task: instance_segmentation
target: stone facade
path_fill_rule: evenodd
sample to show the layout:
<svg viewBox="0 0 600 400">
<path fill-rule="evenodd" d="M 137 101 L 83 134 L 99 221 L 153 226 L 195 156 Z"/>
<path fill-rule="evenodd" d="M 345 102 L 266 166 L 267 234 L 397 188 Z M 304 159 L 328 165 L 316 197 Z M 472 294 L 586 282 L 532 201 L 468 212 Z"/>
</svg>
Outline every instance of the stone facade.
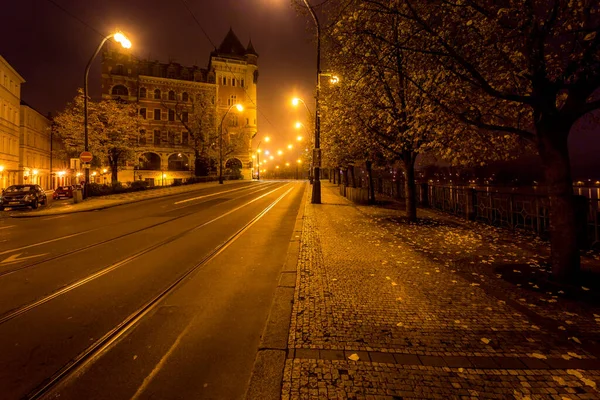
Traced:
<svg viewBox="0 0 600 400">
<path fill-rule="evenodd" d="M 257 108 L 256 91 L 258 73 L 257 56 L 251 42 L 244 48 L 231 29 L 218 49 L 211 53 L 208 68 L 200 68 L 196 66 L 183 66 L 175 62 L 163 63 L 157 61 L 139 60 L 123 49 L 111 49 L 103 54 L 102 71 L 102 95 L 103 99 L 118 98 L 137 103 L 140 114 L 144 120 L 138 143 L 137 161 L 119 172 L 119 181 L 145 180 L 155 185 L 169 184 L 178 179 L 185 179 L 194 175 L 194 140 L 183 123 L 191 121 L 193 109 L 202 104 L 208 108 L 209 122 L 201 129 L 203 138 L 215 138 L 223 131 L 226 144 L 232 139 L 245 144 L 237 152 L 223 155 L 224 165 L 237 165 L 242 167 L 242 173 L 247 180 L 251 178 L 250 140 L 256 133 Z M 244 112 L 229 111 L 231 106 L 238 103 L 244 106 Z M 213 168 L 212 175 L 218 171 Z"/>
<path fill-rule="evenodd" d="M 22 184 L 30 183 L 37 184 L 46 189 L 52 188 L 51 175 L 50 147 L 51 131 L 51 121 L 22 101 L 20 109 L 20 146 L 19 157 L 20 161 L 19 166 L 20 173 L 17 181 Z"/>
<path fill-rule="evenodd" d="M 0 171 L 0 190 L 8 186 L 19 183 L 19 180 L 22 175 L 19 166 L 19 153 L 20 97 L 21 85 L 25 81 L 7 61 L 0 55 Z"/>
</svg>

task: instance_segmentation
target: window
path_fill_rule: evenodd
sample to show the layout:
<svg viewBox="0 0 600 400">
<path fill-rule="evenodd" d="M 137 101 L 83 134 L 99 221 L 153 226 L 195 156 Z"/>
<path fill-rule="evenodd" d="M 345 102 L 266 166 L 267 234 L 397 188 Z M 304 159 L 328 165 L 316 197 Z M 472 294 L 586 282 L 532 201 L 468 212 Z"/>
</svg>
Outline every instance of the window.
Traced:
<svg viewBox="0 0 600 400">
<path fill-rule="evenodd" d="M 147 118 L 147 109 L 145 108 L 141 108 L 139 112 L 142 118 L 145 119 Z"/>
<path fill-rule="evenodd" d="M 234 78 L 232 78 L 231 83 L 232 81 L 232 86 L 235 87 L 236 85 L 236 79 Z"/>
<path fill-rule="evenodd" d="M 240 86 L 243 87 L 245 86 L 245 82 L 244 79 L 241 79 Z"/>
<path fill-rule="evenodd" d="M 236 104 L 237 102 L 237 96 L 235 95 L 231 95 L 229 99 L 228 100 L 228 105 L 231 106 Z"/>
<path fill-rule="evenodd" d="M 147 92 L 146 88 L 140 88 L 139 91 L 139 97 L 142 98 L 146 98 L 147 96 Z"/>
<path fill-rule="evenodd" d="M 143 129 L 141 129 L 139 135 L 139 139 L 138 143 L 141 145 L 145 145 L 146 143 L 146 131 Z"/>
<path fill-rule="evenodd" d="M 161 110 L 159 109 L 154 109 L 154 120 L 161 120 Z"/>
<path fill-rule="evenodd" d="M 153 135 L 153 143 L 156 145 L 160 144 L 161 133 L 160 130 L 154 130 Z"/>
<path fill-rule="evenodd" d="M 165 131 L 161 132 L 161 142 L 166 143 L 168 143 L 168 131 Z"/>
<path fill-rule="evenodd" d="M 173 110 L 168 110 L 168 120 L 171 121 L 175 121 L 175 111 Z"/>
<path fill-rule="evenodd" d="M 187 92 L 183 92 L 182 95 L 182 100 L 183 102 L 187 102 L 189 99 L 188 93 Z"/>
<path fill-rule="evenodd" d="M 181 138 L 182 134 L 180 133 L 176 133 L 178 134 L 174 134 L 174 139 L 175 137 L 174 144 L 181 144 Z"/>
<path fill-rule="evenodd" d="M 112 72 L 113 75 L 125 75 L 124 70 L 124 65 L 120 64 L 117 64 L 114 68 Z"/>
<path fill-rule="evenodd" d="M 154 94 L 154 99 L 156 99 L 160 100 L 161 98 L 161 93 L 160 89 L 155 89 Z"/>
<path fill-rule="evenodd" d="M 227 78 L 225 77 L 222 78 L 222 83 L 224 86 L 227 85 Z"/>
<path fill-rule="evenodd" d="M 172 101 L 176 100 L 176 96 L 174 91 L 169 91 L 168 94 L 168 100 L 172 100 Z"/>
<path fill-rule="evenodd" d="M 117 85 L 112 88 L 112 95 L 124 96 L 128 96 L 128 90 L 125 86 L 121 85 Z"/>
<path fill-rule="evenodd" d="M 187 132 L 182 132 L 182 144 L 187 145 L 189 144 L 189 133 Z"/>
<path fill-rule="evenodd" d="M 188 122 L 188 112 L 182 112 L 182 115 L 181 116 L 182 122 Z"/>
<path fill-rule="evenodd" d="M 238 126 L 238 116 L 236 115 L 231 115 L 230 118 L 230 126 Z"/>
<path fill-rule="evenodd" d="M 172 145 L 176 144 L 175 143 L 175 133 L 170 131 L 168 133 L 168 143 Z"/>
</svg>

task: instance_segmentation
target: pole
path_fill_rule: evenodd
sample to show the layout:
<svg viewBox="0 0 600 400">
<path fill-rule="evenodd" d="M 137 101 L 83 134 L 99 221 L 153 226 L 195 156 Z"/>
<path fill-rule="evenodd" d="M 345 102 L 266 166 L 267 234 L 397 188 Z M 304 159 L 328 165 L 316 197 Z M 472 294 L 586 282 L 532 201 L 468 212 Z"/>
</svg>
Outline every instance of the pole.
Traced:
<svg viewBox="0 0 600 400">
<path fill-rule="evenodd" d="M 260 162 L 259 158 L 260 154 L 261 153 L 257 152 L 257 169 L 258 167 L 257 176 L 257 181 L 260 181 Z"/>
<path fill-rule="evenodd" d="M 317 39 L 317 58 L 316 62 L 317 76 L 315 123 L 315 144 L 313 156 L 314 180 L 311 201 L 312 204 L 320 204 L 321 202 L 320 162 L 320 105 L 320 86 L 321 64 L 321 30 L 319 21 L 314 10 L 310 5 L 307 0 L 303 0 L 309 10 L 316 25 Z"/>
<path fill-rule="evenodd" d="M 222 150 L 223 144 L 223 126 L 224 120 L 229 112 L 236 104 L 232 104 L 228 109 L 222 118 L 220 124 L 219 146 L 219 184 L 223 184 L 224 183 L 223 174 L 222 175 L 223 169 L 223 154 Z"/>
<path fill-rule="evenodd" d="M 107 36 L 103 39 L 90 59 L 86 67 L 84 77 L 84 151 L 89 151 L 88 142 L 88 77 L 90 68 L 93 61 L 98 54 L 105 42 L 109 39 L 115 35 L 113 34 Z M 83 194 L 84 199 L 88 197 L 88 188 L 87 188 L 90 176 L 89 168 L 85 168 L 85 182 Z"/>
<path fill-rule="evenodd" d="M 53 167 L 53 130 L 51 127 L 50 134 L 50 185 L 51 190 L 54 190 L 54 186 Z"/>
</svg>

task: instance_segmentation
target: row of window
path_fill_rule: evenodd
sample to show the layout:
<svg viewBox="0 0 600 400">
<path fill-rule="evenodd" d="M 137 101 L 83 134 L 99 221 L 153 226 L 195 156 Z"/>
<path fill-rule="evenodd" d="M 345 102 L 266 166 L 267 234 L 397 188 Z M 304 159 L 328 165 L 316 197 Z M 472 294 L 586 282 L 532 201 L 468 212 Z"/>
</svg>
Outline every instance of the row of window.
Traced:
<svg viewBox="0 0 600 400">
<path fill-rule="evenodd" d="M 167 99 L 173 101 L 178 100 L 179 96 L 173 90 L 167 92 Z M 152 96 L 153 99 L 160 100 L 162 99 L 162 93 L 160 89 L 155 89 Z M 143 87 L 139 89 L 139 98 L 148 98 L 148 94 L 147 89 Z M 190 95 L 186 92 L 181 93 L 181 101 L 186 102 L 190 100 Z"/>
<path fill-rule="evenodd" d="M 165 144 L 178 145 L 176 144 L 189 145 L 189 135 L 188 131 L 178 132 L 155 130 L 151 133 L 147 133 L 144 129 L 140 131 L 139 144 L 142 145 L 148 145 L 152 144 L 156 145 Z"/>
<path fill-rule="evenodd" d="M 176 114 L 174 110 L 167 110 L 167 121 L 173 121 L 180 120 L 183 122 L 188 122 L 188 112 L 182 112 L 180 118 L 178 116 L 176 119 Z M 162 120 L 162 109 L 158 108 L 153 110 L 153 119 L 157 121 Z M 139 114 L 145 119 L 148 119 L 148 113 L 146 108 L 140 108 Z"/>
<path fill-rule="evenodd" d="M 234 76 L 233 78 L 229 78 L 225 76 L 224 76 L 218 81 L 224 86 L 230 86 L 235 87 L 239 84 L 240 87 L 245 87 L 245 80 L 240 78 L 239 82 Z"/>
</svg>

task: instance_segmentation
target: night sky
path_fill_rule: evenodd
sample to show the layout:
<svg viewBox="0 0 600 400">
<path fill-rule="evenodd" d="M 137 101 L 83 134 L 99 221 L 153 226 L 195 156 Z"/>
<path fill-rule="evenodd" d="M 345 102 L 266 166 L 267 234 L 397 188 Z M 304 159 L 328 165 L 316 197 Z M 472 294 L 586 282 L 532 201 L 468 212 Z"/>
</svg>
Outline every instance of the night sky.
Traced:
<svg viewBox="0 0 600 400">
<path fill-rule="evenodd" d="M 12 0 L 4 4 L 2 14 L 0 53 L 27 81 L 22 87 L 22 99 L 43 114 L 61 110 L 83 84 L 83 75 L 86 64 L 104 35 L 120 29 L 127 33 L 133 44 L 132 50 L 136 57 L 167 62 L 171 59 L 184 65 L 207 66 L 209 54 L 213 47 L 186 8 L 182 0 Z M 258 121 L 258 140 L 267 135 L 273 139 L 271 149 L 284 148 L 298 133 L 293 127 L 293 121 L 306 119 L 306 111 L 290 107 L 290 98 L 297 94 L 314 107 L 313 91 L 315 80 L 315 52 L 312 21 L 305 16 L 299 16 L 288 0 L 185 0 L 214 45 L 219 45 L 231 26 L 245 47 L 250 37 L 259 56 Z M 584 129 L 575 129 L 570 138 L 574 178 L 600 178 L 600 146 L 598 123 L 587 122 Z M 93 98 L 100 97 L 100 55 L 95 61 L 90 73 L 90 93 Z M 53 3 L 65 9 L 67 13 Z"/>
<path fill-rule="evenodd" d="M 51 0 L 12 0 L 3 5 L 0 33 L 0 53 L 27 81 L 22 87 L 22 99 L 43 114 L 59 111 L 75 96 L 77 88 L 82 87 L 85 67 L 102 38 L 101 34 L 109 34 L 119 29 L 125 32 L 133 44 L 132 53 L 139 58 L 167 62 L 171 59 L 183 65 L 196 65 L 206 68 L 213 47 L 181 0 Z M 185 0 L 187 4 L 215 46 L 219 45 L 231 27 L 245 47 L 251 38 L 259 57 L 258 118 L 259 138 L 269 135 L 272 139 L 272 149 L 283 148 L 299 134 L 292 125 L 297 120 L 306 120 L 306 110 L 291 107 L 290 99 L 297 94 L 314 107 L 313 93 L 316 71 L 316 53 L 313 38 L 312 21 L 298 14 L 288 0 Z M 100 76 L 101 54 L 94 62 L 90 72 L 89 87 L 92 98 L 100 98 Z M 55 3 L 69 12 L 62 11 Z"/>
</svg>

